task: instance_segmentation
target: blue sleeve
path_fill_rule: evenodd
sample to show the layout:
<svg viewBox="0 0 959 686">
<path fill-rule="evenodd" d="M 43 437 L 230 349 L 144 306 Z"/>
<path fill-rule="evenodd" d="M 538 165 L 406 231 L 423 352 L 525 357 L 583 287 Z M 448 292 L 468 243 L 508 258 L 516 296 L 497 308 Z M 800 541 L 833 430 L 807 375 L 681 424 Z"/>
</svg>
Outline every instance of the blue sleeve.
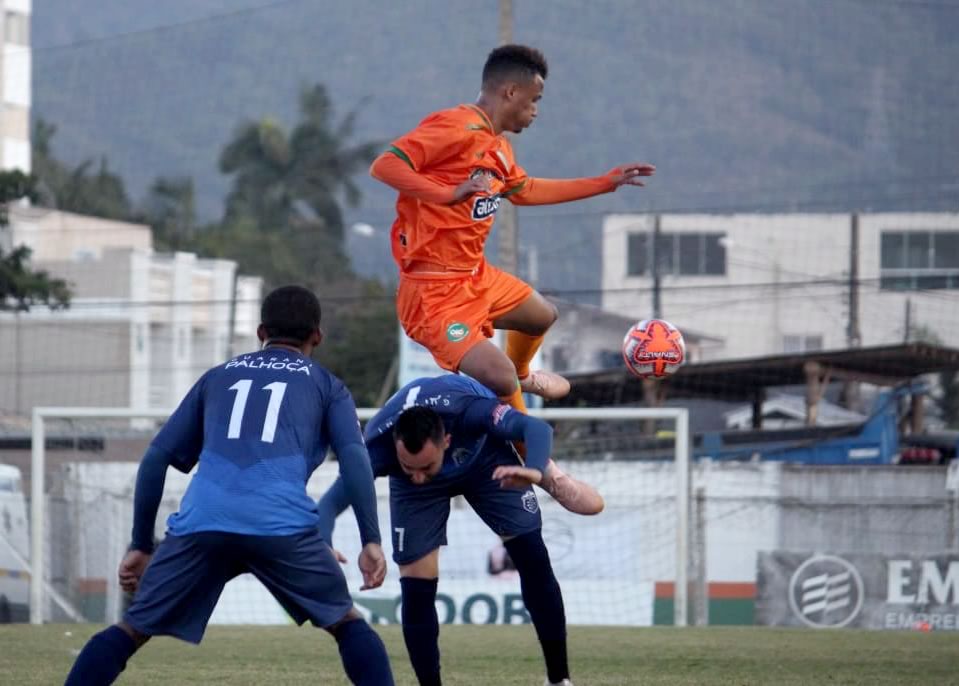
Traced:
<svg viewBox="0 0 959 686">
<path fill-rule="evenodd" d="M 329 438 L 331 448 L 339 457 L 346 447 L 352 444 L 364 446 L 364 442 L 354 401 L 352 396 L 344 384 L 337 380 L 331 391 L 330 397 L 324 415 L 324 435 Z"/>
<path fill-rule="evenodd" d="M 204 430 L 203 419 L 204 412 L 203 403 L 203 388 L 206 378 L 205 374 L 190 390 L 153 440 L 151 446 L 155 447 L 170 456 L 170 464 L 183 473 L 188 473 L 196 464 L 202 451 Z"/>
<path fill-rule="evenodd" d="M 317 503 L 320 520 L 319 527 L 320 532 L 326 541 L 331 543 L 336 519 L 339 515 L 351 505 L 351 498 L 342 475 L 330 487 Z M 372 448 L 369 452 L 373 478 L 387 475 L 387 470 L 373 458 L 376 453 Z M 375 490 L 372 505 L 375 522 L 376 513 Z M 343 468 L 341 463 L 341 473 Z"/>
<path fill-rule="evenodd" d="M 331 545 L 336 518 L 350 505 L 349 496 L 342 478 L 337 478 L 335 481 L 317 503 L 319 518 L 319 529 L 321 536 Z"/>
<path fill-rule="evenodd" d="M 388 476 L 392 465 L 396 464 L 396 454 L 391 433 L 368 441 L 366 445 L 369 455 L 374 477 Z"/>
<path fill-rule="evenodd" d="M 163 492 L 167 468 L 171 465 L 173 459 L 171 455 L 151 445 L 147 450 L 141 462 L 137 475 L 134 498 L 134 517 L 131 548 L 152 555 L 154 548 L 154 530 L 156 517 Z"/>
<path fill-rule="evenodd" d="M 475 400 L 464 410 L 462 418 L 464 427 L 488 432 L 492 436 L 506 440 L 522 441 L 526 448 L 525 466 L 544 472 L 552 450 L 552 427 L 544 421 L 527 415 L 497 400 L 483 398 Z"/>
<path fill-rule="evenodd" d="M 381 542 L 378 522 L 376 497 L 373 482 L 373 475 L 368 454 L 363 444 L 350 444 L 341 452 L 337 453 L 340 475 L 337 484 L 341 484 L 346 497 L 334 494 L 333 498 L 338 498 L 338 504 L 345 501 L 352 505 L 359 529 L 362 544 Z"/>
<path fill-rule="evenodd" d="M 325 412 L 325 434 L 329 437 L 330 445 L 337 456 L 340 476 L 318 503 L 321 534 L 331 543 L 335 517 L 348 506 L 352 505 L 359 529 L 362 544 L 380 543 L 376 498 L 373 483 L 373 473 L 361 430 L 353 398 L 344 384 L 337 379 Z"/>
</svg>

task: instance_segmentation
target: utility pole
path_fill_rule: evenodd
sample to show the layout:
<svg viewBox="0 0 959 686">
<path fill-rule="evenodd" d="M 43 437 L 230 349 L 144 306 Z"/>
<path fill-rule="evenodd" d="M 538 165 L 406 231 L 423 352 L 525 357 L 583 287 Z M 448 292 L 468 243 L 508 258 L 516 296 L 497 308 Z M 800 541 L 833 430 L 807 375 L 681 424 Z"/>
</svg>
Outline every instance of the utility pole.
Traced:
<svg viewBox="0 0 959 686">
<path fill-rule="evenodd" d="M 514 205 L 507 201 L 502 201 L 497 213 L 498 249 L 498 268 L 516 276 L 518 269 L 518 222 L 516 209 Z M 513 17 L 512 0 L 499 0 L 499 23 L 498 40 L 500 45 L 511 43 L 513 39 Z"/>
<path fill-rule="evenodd" d="M 848 279 L 848 309 L 847 346 L 851 349 L 860 347 L 861 339 L 859 308 L 859 214 L 854 212 L 851 216 Z M 844 382 L 842 394 L 844 405 L 849 409 L 856 411 L 860 410 L 860 384 L 852 379 Z"/>
<path fill-rule="evenodd" d="M 907 297 L 905 304 L 903 333 L 903 343 L 910 343 L 912 336 L 912 322 L 911 299 Z"/>
<path fill-rule="evenodd" d="M 660 262 L 659 249 L 661 242 L 661 215 L 655 214 L 654 219 L 651 252 L 652 292 L 652 298 L 653 318 L 659 318 L 662 316 L 661 297 Z"/>
<path fill-rule="evenodd" d="M 851 214 L 850 237 L 849 266 L 848 321 L 847 334 L 847 345 L 851 348 L 858 348 L 861 344 L 861 335 L 859 317 L 859 213 Z"/>
</svg>

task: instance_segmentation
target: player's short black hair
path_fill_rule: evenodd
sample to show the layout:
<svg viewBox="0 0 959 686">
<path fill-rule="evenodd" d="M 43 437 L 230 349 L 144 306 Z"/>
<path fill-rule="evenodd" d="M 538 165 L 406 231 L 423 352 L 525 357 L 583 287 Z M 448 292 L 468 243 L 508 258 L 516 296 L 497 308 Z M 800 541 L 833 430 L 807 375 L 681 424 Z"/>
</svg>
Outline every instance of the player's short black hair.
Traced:
<svg viewBox="0 0 959 686">
<path fill-rule="evenodd" d="M 484 66 L 482 76 L 483 86 L 496 84 L 507 78 L 514 78 L 521 77 L 532 79 L 537 73 L 545 80 L 548 74 L 548 66 L 544 55 L 537 49 L 526 46 L 514 44 L 506 44 L 498 47 L 491 51 Z"/>
<path fill-rule="evenodd" d="M 316 295 L 309 290 L 300 286 L 289 285 L 277 288 L 269 293 L 264 300 L 261 307 L 261 322 L 265 329 L 268 339 L 274 341 L 280 340 L 301 343 L 305 342 L 320 325 L 321 319 L 321 307 Z"/>
<path fill-rule="evenodd" d="M 427 440 L 437 443 L 442 443 L 445 435 L 445 429 L 442 419 L 439 414 L 430 408 L 422 406 L 414 406 L 405 410 L 399 415 L 393 428 L 393 434 L 394 440 L 402 440 L 406 450 L 414 454 L 421 450 Z"/>
</svg>

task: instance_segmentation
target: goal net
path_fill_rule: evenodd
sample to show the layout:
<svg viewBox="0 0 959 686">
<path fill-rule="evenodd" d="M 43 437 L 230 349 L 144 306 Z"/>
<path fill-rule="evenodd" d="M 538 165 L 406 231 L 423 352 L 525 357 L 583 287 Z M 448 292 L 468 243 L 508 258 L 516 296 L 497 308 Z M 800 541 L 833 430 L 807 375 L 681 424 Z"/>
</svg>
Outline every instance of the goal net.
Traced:
<svg viewBox="0 0 959 686">
<path fill-rule="evenodd" d="M 654 622 L 686 624 L 689 557 L 689 438 L 685 408 L 582 408 L 533 410 L 554 426 L 554 459 L 568 473 L 596 486 L 606 499 L 606 510 L 596 517 L 569 514 L 544 491 L 535 490 L 543 519 L 543 535 L 562 588 L 569 624 L 644 626 Z M 30 616 L 31 622 L 68 621 L 111 622 L 120 616 L 127 601 L 116 583 L 116 568 L 129 543 L 136 472 L 141 454 L 168 413 L 117 408 L 36 408 L 33 417 L 32 465 L 27 478 L 31 495 Z M 497 536 L 487 528 L 462 497 L 454 498 L 447 527 L 448 545 L 441 550 L 438 608 L 441 623 L 527 623 L 517 576 Z M 374 623 L 397 623 L 400 592 L 398 570 L 392 562 L 383 588 L 360 593 L 361 578 L 355 564 L 360 548 L 355 520 L 349 510 L 338 519 L 332 544 L 351 561 L 343 567 L 358 608 Z M 254 577 L 244 574 L 228 584 L 210 622 L 227 624 L 282 624 L 292 621 Z M 167 516 L 176 510 L 190 477 L 169 469 L 155 531 L 162 537 Z M 386 478 L 376 483 L 381 530 L 387 555 L 393 553 Z M 308 485 L 309 495 L 318 498 L 338 475 L 336 460 L 330 458 L 315 472 Z M 657 591 L 665 587 L 676 590 L 665 600 Z M 360 409 L 361 420 L 369 419 L 376 410 Z"/>
</svg>

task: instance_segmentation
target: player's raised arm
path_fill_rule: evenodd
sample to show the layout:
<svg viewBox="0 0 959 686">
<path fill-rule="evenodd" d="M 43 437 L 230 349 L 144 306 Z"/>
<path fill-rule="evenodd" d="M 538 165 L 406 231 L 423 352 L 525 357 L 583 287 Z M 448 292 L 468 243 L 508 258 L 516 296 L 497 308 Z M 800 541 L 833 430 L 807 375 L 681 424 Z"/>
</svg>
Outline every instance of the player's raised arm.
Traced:
<svg viewBox="0 0 959 686">
<path fill-rule="evenodd" d="M 623 185 L 644 186 L 642 178 L 652 176 L 655 172 L 655 166 L 644 163 L 631 163 L 616 167 L 602 176 L 570 179 L 552 179 L 528 177 L 519 181 L 503 195 L 515 205 L 535 205 L 556 204 L 579 200 L 614 191 Z"/>
<path fill-rule="evenodd" d="M 437 112 L 428 117 L 416 128 L 398 139 L 373 162 L 370 171 L 372 177 L 390 186 L 399 192 L 426 202 L 447 205 L 454 204 L 466 199 L 476 192 L 489 192 L 489 181 L 484 178 L 463 179 L 458 185 L 440 183 L 426 174 L 432 166 L 460 153 L 467 140 L 466 130 L 461 121 L 444 112 Z"/>
<path fill-rule="evenodd" d="M 418 173 L 391 150 L 380 155 L 373 163 L 370 169 L 371 176 L 401 193 L 426 202 L 445 205 L 453 203 L 456 187 L 439 183 Z"/>
</svg>

